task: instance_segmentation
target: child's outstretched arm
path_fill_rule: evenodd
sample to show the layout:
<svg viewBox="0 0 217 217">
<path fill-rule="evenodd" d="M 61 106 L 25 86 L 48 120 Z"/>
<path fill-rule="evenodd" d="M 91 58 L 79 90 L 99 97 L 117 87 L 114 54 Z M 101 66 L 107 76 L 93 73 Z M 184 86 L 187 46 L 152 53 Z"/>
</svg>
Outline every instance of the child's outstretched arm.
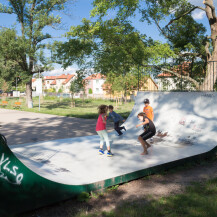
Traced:
<svg viewBox="0 0 217 217">
<path fill-rule="evenodd" d="M 141 127 L 139 126 L 145 125 L 149 123 L 149 121 L 146 117 L 145 121 L 137 125 L 136 124 L 136 128 Z"/>
</svg>

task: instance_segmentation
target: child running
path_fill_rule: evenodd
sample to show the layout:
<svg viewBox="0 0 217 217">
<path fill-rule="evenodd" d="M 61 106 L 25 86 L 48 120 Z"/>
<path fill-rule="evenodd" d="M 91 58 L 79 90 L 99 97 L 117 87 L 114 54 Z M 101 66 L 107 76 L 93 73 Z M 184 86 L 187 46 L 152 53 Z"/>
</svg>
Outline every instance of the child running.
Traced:
<svg viewBox="0 0 217 217">
<path fill-rule="evenodd" d="M 113 155 L 111 152 L 109 138 L 108 139 L 108 134 L 106 128 L 106 122 L 107 116 L 108 106 L 104 105 L 100 105 L 98 108 L 99 117 L 98 118 L 96 126 L 96 131 L 97 133 L 100 137 L 100 145 L 99 154 L 102 155 L 104 154 L 103 145 L 104 145 L 104 141 L 106 142 L 107 150 L 107 155 L 108 157 L 112 157 Z"/>
<path fill-rule="evenodd" d="M 138 139 L 142 146 L 144 150 L 143 151 L 141 154 L 142 155 L 147 155 L 148 153 L 147 149 L 152 146 L 146 141 L 146 140 L 152 137 L 156 134 L 156 129 L 154 124 L 151 119 L 148 118 L 145 113 L 142 112 L 137 115 L 138 119 L 143 123 L 136 125 L 136 128 L 140 127 L 138 126 L 143 126 L 144 130 L 144 131 L 138 138 Z"/>
<path fill-rule="evenodd" d="M 118 136 L 121 136 L 123 133 L 120 131 L 124 129 L 126 132 L 126 128 L 123 126 L 124 127 L 119 127 L 120 120 L 121 121 L 125 122 L 125 120 L 120 115 L 113 111 L 113 109 L 114 109 L 112 105 L 110 105 L 108 106 L 109 110 L 109 115 L 107 120 L 112 119 L 112 120 L 114 123 L 114 128 L 118 134 Z"/>
</svg>

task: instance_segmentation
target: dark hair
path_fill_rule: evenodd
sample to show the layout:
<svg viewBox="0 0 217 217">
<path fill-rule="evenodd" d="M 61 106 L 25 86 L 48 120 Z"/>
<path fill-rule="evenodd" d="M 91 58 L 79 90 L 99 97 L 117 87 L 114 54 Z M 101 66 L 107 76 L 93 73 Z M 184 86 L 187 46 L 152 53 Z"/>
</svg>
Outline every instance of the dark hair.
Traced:
<svg viewBox="0 0 217 217">
<path fill-rule="evenodd" d="M 102 105 L 98 106 L 98 113 L 101 114 L 106 113 L 108 108 L 108 106 L 106 105 Z"/>
<path fill-rule="evenodd" d="M 148 103 L 149 105 L 150 103 L 149 99 L 145 99 L 144 102 L 144 104 Z"/>
<path fill-rule="evenodd" d="M 112 110 L 113 110 L 114 107 L 111 105 L 109 105 L 108 108 Z"/>
<path fill-rule="evenodd" d="M 147 117 L 145 113 L 144 112 L 140 112 L 137 116 L 137 117 L 142 116 L 143 118 Z"/>
</svg>

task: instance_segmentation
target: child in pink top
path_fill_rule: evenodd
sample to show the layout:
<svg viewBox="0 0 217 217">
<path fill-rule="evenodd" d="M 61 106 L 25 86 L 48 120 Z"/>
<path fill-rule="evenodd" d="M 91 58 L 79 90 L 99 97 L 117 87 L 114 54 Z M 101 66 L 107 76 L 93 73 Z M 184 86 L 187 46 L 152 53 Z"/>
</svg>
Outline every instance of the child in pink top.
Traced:
<svg viewBox="0 0 217 217">
<path fill-rule="evenodd" d="M 99 154 L 104 154 L 103 145 L 105 140 L 106 143 L 107 149 L 107 156 L 109 157 L 113 156 L 110 149 L 110 144 L 107 131 L 106 128 L 106 124 L 107 116 L 108 106 L 104 105 L 100 105 L 98 108 L 99 117 L 98 118 L 96 126 L 96 131 L 97 133 L 100 137 L 100 145 Z"/>
</svg>

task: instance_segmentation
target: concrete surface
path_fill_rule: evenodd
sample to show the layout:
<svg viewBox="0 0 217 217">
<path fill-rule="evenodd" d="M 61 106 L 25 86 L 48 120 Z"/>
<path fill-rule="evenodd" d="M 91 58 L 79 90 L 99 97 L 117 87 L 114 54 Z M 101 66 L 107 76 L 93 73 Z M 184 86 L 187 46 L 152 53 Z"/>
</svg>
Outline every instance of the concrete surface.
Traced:
<svg viewBox="0 0 217 217">
<path fill-rule="evenodd" d="M 70 117 L 66 117 L 46 114 L 26 112 L 16 110 L 0 109 L 0 131 L 7 139 L 8 145 L 12 145 L 28 143 L 33 143 L 41 141 L 54 140 L 59 139 L 76 137 L 93 135 L 96 134 L 95 130 L 96 120 L 92 119 L 82 119 Z M 112 130 L 113 125 L 109 122 L 108 129 Z"/>
<path fill-rule="evenodd" d="M 115 132 L 110 133 L 110 138 L 112 142 L 112 150 L 115 156 L 107 159 L 106 155 L 98 156 L 99 141 L 99 137 L 95 135 L 93 136 L 85 136 L 65 139 L 13 146 L 11 148 L 18 158 L 31 169 L 42 176 L 57 182 L 74 185 L 91 183 L 111 178 L 143 169 L 206 152 L 214 148 L 217 143 L 216 130 L 217 132 L 217 112 L 216 107 L 217 97 L 217 93 L 178 93 L 174 92 L 168 93 L 154 93 L 140 92 L 137 97 L 135 105 L 128 119 L 124 124 L 128 131 L 121 137 L 117 137 Z M 140 156 L 141 148 L 137 141 L 138 135 L 142 132 L 142 128 L 136 130 L 135 126 L 139 123 L 136 115 L 143 110 L 143 99 L 149 98 L 155 113 L 155 123 L 158 131 L 163 133 L 168 132 L 168 136 L 163 138 L 156 136 L 154 138 L 154 143 L 147 156 Z M 36 118 L 35 123 L 38 123 Z"/>
</svg>

